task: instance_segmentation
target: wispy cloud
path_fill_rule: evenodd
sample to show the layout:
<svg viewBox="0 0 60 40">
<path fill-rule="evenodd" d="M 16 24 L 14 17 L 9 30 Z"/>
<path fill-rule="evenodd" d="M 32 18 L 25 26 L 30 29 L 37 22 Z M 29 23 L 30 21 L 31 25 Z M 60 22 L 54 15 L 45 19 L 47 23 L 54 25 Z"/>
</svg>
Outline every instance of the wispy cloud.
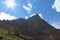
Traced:
<svg viewBox="0 0 60 40">
<path fill-rule="evenodd" d="M 29 16 L 25 16 L 25 19 L 29 19 L 28 18 L 33 16 L 37 14 L 33 14 Z"/>
<path fill-rule="evenodd" d="M 54 22 L 51 22 L 50 24 L 57 29 L 60 29 L 60 22 L 56 22 L 58 21 Z"/>
<path fill-rule="evenodd" d="M 29 15 L 32 9 L 32 5 L 29 1 L 26 7 L 26 5 L 21 6 L 29 13 Z"/>
<path fill-rule="evenodd" d="M 27 4 L 29 8 L 32 8 L 32 5 L 29 1 L 28 4 Z"/>
<path fill-rule="evenodd" d="M 43 15 L 41 13 L 39 14 L 38 14 L 43 20 Z M 29 16 L 31 17 L 35 15 L 37 14 L 33 14 L 31 15 Z"/>
<path fill-rule="evenodd" d="M 53 6 L 52 4 L 52 8 L 56 10 L 58 12 L 60 12 L 60 0 L 55 0 Z"/>
<path fill-rule="evenodd" d="M 0 20 L 12 20 L 17 18 L 15 16 L 11 16 L 11 15 L 4 12 L 0 12 Z"/>
<path fill-rule="evenodd" d="M 42 14 L 40 12 L 39 16 L 43 19 L 44 19 Z"/>
<path fill-rule="evenodd" d="M 28 18 L 33 16 L 37 14 L 32 14 L 29 16 L 25 16 L 25 19 L 29 19 Z M 40 14 L 42 13 L 38 14 L 42 19 L 44 19 L 42 14 Z"/>
<path fill-rule="evenodd" d="M 37 15 L 41 16 L 39 17 L 43 19 L 44 19 L 42 14 L 41 13 Z M 31 17 L 35 15 L 37 14 L 33 14 L 31 15 L 29 16 Z"/>
<path fill-rule="evenodd" d="M 31 17 L 35 15 L 37 14 L 33 14 L 31 15 L 29 16 Z"/>
<path fill-rule="evenodd" d="M 30 17 L 26 16 L 25 15 L 25 19 L 28 19 Z"/>
</svg>

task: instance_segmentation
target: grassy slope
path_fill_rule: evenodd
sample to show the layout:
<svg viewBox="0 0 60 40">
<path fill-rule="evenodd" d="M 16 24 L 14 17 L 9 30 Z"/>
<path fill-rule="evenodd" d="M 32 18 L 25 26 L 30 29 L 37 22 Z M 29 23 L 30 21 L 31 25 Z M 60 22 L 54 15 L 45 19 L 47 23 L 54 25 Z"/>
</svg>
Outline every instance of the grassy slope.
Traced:
<svg viewBox="0 0 60 40">
<path fill-rule="evenodd" d="M 0 36 L 1 38 L 2 36 L 3 40 L 24 40 L 18 37 L 14 36 L 14 33 L 10 32 L 7 30 L 0 27 Z"/>
</svg>

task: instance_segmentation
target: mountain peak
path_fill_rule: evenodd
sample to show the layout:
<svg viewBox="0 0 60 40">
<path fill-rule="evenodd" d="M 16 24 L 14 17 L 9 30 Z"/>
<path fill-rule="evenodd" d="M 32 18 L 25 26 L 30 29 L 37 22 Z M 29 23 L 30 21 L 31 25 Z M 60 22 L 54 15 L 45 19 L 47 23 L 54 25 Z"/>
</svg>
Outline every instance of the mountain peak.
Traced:
<svg viewBox="0 0 60 40">
<path fill-rule="evenodd" d="M 27 19 L 36 19 L 34 20 L 38 19 L 41 19 L 41 17 L 37 14 L 33 15 L 32 17 L 32 15 Z"/>
</svg>

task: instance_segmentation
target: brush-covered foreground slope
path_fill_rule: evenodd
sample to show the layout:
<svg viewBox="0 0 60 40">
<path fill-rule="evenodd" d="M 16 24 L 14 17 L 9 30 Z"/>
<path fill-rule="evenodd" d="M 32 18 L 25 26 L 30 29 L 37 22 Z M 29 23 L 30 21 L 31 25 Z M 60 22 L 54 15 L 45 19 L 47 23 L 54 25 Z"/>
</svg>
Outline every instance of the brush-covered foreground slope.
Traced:
<svg viewBox="0 0 60 40">
<path fill-rule="evenodd" d="M 22 38 L 22 36 L 21 34 L 18 38 L 18 34 L 17 36 L 14 32 L 12 32 L 9 30 L 3 27 L 6 27 L 3 25 L 4 24 L 0 22 L 0 40 L 26 40 Z"/>
<path fill-rule="evenodd" d="M 5 29 L 0 27 L 0 40 L 23 40 L 23 39 L 18 37 L 14 35 L 14 33 L 9 31 Z"/>
</svg>

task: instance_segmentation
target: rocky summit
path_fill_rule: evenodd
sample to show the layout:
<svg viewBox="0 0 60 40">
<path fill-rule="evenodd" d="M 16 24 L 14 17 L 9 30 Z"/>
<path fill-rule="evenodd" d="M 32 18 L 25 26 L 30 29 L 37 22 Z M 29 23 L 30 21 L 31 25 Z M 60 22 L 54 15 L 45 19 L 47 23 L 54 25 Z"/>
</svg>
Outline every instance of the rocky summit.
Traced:
<svg viewBox="0 0 60 40">
<path fill-rule="evenodd" d="M 28 18 L 29 19 L 24 19 L 22 18 L 10 21 L 8 19 L 7 21 L 5 20 L 1 21 L 0 19 L 0 27 L 5 29 L 9 31 L 9 32 L 13 32 L 15 36 L 20 37 L 18 38 L 23 38 L 25 40 L 60 40 L 60 29 L 56 29 L 52 26 L 47 23 L 46 21 L 41 18 L 39 18 L 41 17 L 37 14 L 33 16 Z M 18 39 L 17 38 L 17 40 L 18 40 Z"/>
</svg>

